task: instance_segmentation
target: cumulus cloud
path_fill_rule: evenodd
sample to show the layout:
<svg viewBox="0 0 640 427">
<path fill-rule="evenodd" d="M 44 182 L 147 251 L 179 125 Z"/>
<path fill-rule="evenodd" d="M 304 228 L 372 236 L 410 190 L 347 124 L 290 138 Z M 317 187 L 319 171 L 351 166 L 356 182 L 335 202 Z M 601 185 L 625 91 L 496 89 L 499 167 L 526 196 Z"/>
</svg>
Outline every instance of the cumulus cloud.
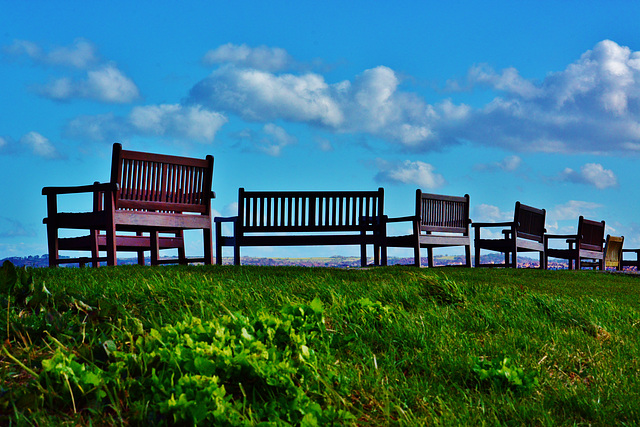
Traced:
<svg viewBox="0 0 640 427">
<path fill-rule="evenodd" d="M 26 147 L 34 154 L 41 157 L 48 158 L 55 158 L 59 156 L 54 146 L 47 138 L 40 134 L 36 132 L 29 132 L 23 136 L 20 140 L 20 144 Z"/>
<path fill-rule="evenodd" d="M 479 204 L 474 207 L 474 211 L 473 218 L 475 222 L 496 222 L 513 221 L 513 211 L 509 212 L 502 212 L 497 206 L 486 204 Z"/>
<path fill-rule="evenodd" d="M 34 237 L 36 234 L 34 230 L 30 227 L 26 227 L 23 223 L 18 220 L 8 217 L 0 216 L 0 237 L 5 238 L 13 238 Z"/>
<path fill-rule="evenodd" d="M 57 79 L 44 86 L 40 86 L 38 89 L 39 94 L 47 98 L 59 101 L 65 101 L 76 98 L 91 99 L 108 103 L 130 103 L 140 97 L 139 91 L 135 83 L 114 66 L 110 64 L 95 70 L 89 71 L 85 80 L 74 80 L 66 77 Z"/>
<path fill-rule="evenodd" d="M 203 105 L 217 111 L 230 111 L 249 121 L 272 121 L 279 119 L 291 121 L 316 123 L 330 127 L 338 127 L 345 119 L 337 102 L 333 99 L 330 87 L 321 76 L 310 73 L 299 76 L 291 74 L 278 75 L 255 69 L 241 69 L 233 67 L 221 67 L 213 72 L 210 76 L 196 84 L 190 91 L 189 102 Z"/>
<path fill-rule="evenodd" d="M 548 219 L 552 221 L 571 220 L 575 220 L 577 225 L 577 221 L 580 215 L 587 217 L 593 216 L 598 209 L 603 206 L 600 204 L 591 202 L 571 200 L 563 204 L 556 206 L 548 212 Z"/>
<path fill-rule="evenodd" d="M 601 164 L 589 163 L 582 166 L 579 173 L 570 168 L 566 168 L 560 175 L 558 179 L 564 181 L 594 186 L 599 189 L 604 189 L 609 187 L 613 187 L 617 185 L 617 178 L 612 170 L 605 169 Z"/>
<path fill-rule="evenodd" d="M 25 40 L 16 40 L 4 49 L 7 53 L 16 56 L 26 56 L 36 63 L 44 65 L 65 66 L 80 69 L 86 69 L 99 62 L 99 57 L 97 53 L 97 49 L 94 44 L 87 40 L 80 38 L 74 41 L 72 45 L 68 47 L 64 46 L 59 47 L 55 47 L 49 51 L 45 51 L 42 47 L 33 42 Z"/>
<path fill-rule="evenodd" d="M 411 161 L 407 160 L 401 163 L 392 163 L 378 159 L 378 167 L 380 170 L 375 177 L 376 182 L 384 182 L 410 184 L 414 184 L 424 189 L 434 189 L 440 187 L 446 183 L 444 177 L 440 174 L 436 173 L 433 165 L 419 161 Z"/>
<path fill-rule="evenodd" d="M 244 149 L 248 151 L 258 151 L 274 157 L 280 156 L 285 147 L 292 145 L 297 143 L 297 138 L 289 133 L 283 128 L 272 123 L 268 123 L 262 127 L 261 131 L 257 132 L 251 129 L 245 129 L 234 134 L 233 137 L 245 144 Z"/>
<path fill-rule="evenodd" d="M 488 171 L 497 170 L 502 170 L 508 172 L 513 172 L 518 169 L 522 162 L 522 160 L 518 155 L 506 156 L 502 161 L 490 163 L 485 163 L 476 165 L 476 169 L 481 170 L 490 170 Z"/>
<path fill-rule="evenodd" d="M 66 136 L 79 139 L 88 139 L 98 141 L 106 141 L 122 139 L 136 135 L 184 138 L 206 143 L 213 142 L 218 131 L 227 121 L 226 117 L 219 113 L 207 110 L 198 105 L 184 106 L 177 104 L 161 104 L 135 107 L 128 116 L 122 117 L 111 114 L 78 117 L 70 121 L 67 125 L 65 131 Z"/>
<path fill-rule="evenodd" d="M 112 63 L 103 61 L 97 53 L 97 49 L 93 43 L 84 39 L 76 39 L 72 46 L 55 47 L 47 51 L 34 42 L 23 40 L 17 40 L 3 50 L 16 57 L 26 56 L 35 63 L 47 66 L 67 67 L 80 71 L 84 76 L 78 77 L 76 71 L 73 75 L 53 78 L 46 84 L 34 85 L 35 91 L 43 97 L 58 101 L 68 101 L 74 99 L 89 99 L 101 102 L 112 103 L 129 103 L 140 98 L 139 90 L 135 83 Z"/>
<path fill-rule="evenodd" d="M 208 51 L 203 58 L 203 62 L 208 65 L 219 64 L 233 64 L 240 67 L 244 67 L 268 71 L 280 71 L 291 67 L 295 62 L 291 56 L 282 48 L 278 48 L 263 46 L 252 48 L 245 44 L 239 45 L 229 43 L 212 50 Z"/>
<path fill-rule="evenodd" d="M 279 120 L 309 123 L 335 132 L 366 133 L 411 147 L 418 147 L 438 138 L 431 127 L 439 121 L 450 121 L 454 123 L 465 118 L 469 111 L 467 106 L 455 106 L 448 100 L 433 106 L 427 104 L 417 95 L 399 90 L 400 80 L 394 71 L 384 66 L 366 70 L 352 81 L 344 81 L 329 85 L 321 75 L 310 73 L 300 75 L 290 74 L 277 74 L 255 69 L 222 66 L 191 88 L 187 102 L 204 105 L 214 110 L 234 113 L 249 121 L 267 122 Z"/>
<path fill-rule="evenodd" d="M 491 70 L 488 66 L 476 67 L 470 73 L 470 81 L 489 86 L 502 94 L 488 104 L 470 114 L 467 121 L 451 129 L 452 136 L 484 144 L 500 146 L 520 151 L 569 152 L 597 153 L 611 151 L 625 151 L 640 144 L 640 52 L 634 52 L 609 40 L 603 40 L 564 70 L 547 75 L 540 83 L 521 78 L 514 69 L 507 69 L 501 73 Z"/>
</svg>

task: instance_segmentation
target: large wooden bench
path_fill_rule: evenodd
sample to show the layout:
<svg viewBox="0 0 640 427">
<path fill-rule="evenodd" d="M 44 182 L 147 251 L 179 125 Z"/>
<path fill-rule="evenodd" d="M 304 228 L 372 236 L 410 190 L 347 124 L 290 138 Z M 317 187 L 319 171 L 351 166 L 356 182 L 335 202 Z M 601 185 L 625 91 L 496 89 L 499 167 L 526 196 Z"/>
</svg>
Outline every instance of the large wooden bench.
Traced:
<svg viewBox="0 0 640 427">
<path fill-rule="evenodd" d="M 475 250 L 475 267 L 510 267 L 517 268 L 518 264 L 517 258 L 518 252 L 538 252 L 540 259 L 540 269 L 546 269 L 544 254 L 544 241 L 546 213 L 545 209 L 540 209 L 522 204 L 518 201 L 515 205 L 514 214 L 514 220 L 509 222 L 483 223 L 472 223 L 475 230 L 474 246 Z M 501 264 L 481 263 L 480 256 L 481 249 L 495 251 L 504 253 L 505 262 Z M 491 239 L 481 238 L 481 229 L 489 227 L 505 227 L 501 232 L 503 237 Z"/>
<path fill-rule="evenodd" d="M 593 221 L 580 216 L 578 222 L 577 234 L 573 235 L 567 235 L 545 234 L 545 266 L 549 257 L 559 258 L 568 260 L 568 269 L 574 269 L 579 270 L 582 266 L 597 267 L 602 271 L 604 268 L 604 243 L 605 221 Z M 567 248 L 552 248 L 548 246 L 551 239 L 564 239 L 567 244 Z"/>
<path fill-rule="evenodd" d="M 222 264 L 222 248 L 226 246 L 234 247 L 234 264 L 240 265 L 240 248 L 251 246 L 286 246 L 359 245 L 361 249 L 361 266 L 367 266 L 366 245 L 374 245 L 374 264 L 380 264 L 380 246 L 386 230 L 381 220 L 384 213 L 384 190 L 380 188 L 375 191 L 247 191 L 240 187 L 238 202 L 238 216 L 213 218 L 216 225 L 216 263 Z M 232 225 L 232 235 L 228 236 L 223 235 L 223 227 L 224 223 Z M 387 259 L 382 259 L 384 265 Z"/>
<path fill-rule="evenodd" d="M 117 252 L 137 252 L 139 264 L 144 264 L 144 251 L 150 251 L 151 264 L 155 265 L 166 262 L 201 262 L 213 264 L 211 200 L 215 195 L 211 190 L 213 175 L 213 156 L 199 159 L 123 150 L 119 143 L 113 145 L 110 182 L 74 187 L 44 187 L 41 193 L 47 197 L 47 216 L 43 221 L 47 226 L 50 267 L 65 263 L 78 263 L 82 265 L 89 262 L 97 267 L 101 261 L 111 265 L 117 265 Z M 93 209 L 86 212 L 58 212 L 57 196 L 78 193 L 93 193 Z M 202 230 L 204 242 L 204 257 L 186 259 L 184 248 L 184 230 Z M 58 235 L 60 229 L 88 230 L 88 235 L 62 238 Z M 90 257 L 61 258 L 58 253 L 62 251 L 90 251 Z M 178 258 L 161 260 L 158 253 L 162 249 L 178 249 Z M 100 256 L 100 252 L 106 252 L 106 256 Z"/>
<path fill-rule="evenodd" d="M 416 192 L 415 215 L 411 216 L 394 218 L 385 218 L 385 223 L 412 222 L 412 234 L 397 236 L 387 236 L 383 248 L 383 253 L 386 253 L 387 247 L 397 247 L 412 248 L 414 252 L 414 263 L 417 267 L 421 267 L 421 248 L 426 248 L 428 257 L 428 267 L 434 267 L 433 248 L 460 246 L 465 248 L 466 266 L 471 268 L 471 245 L 469 229 L 471 222 L 469 215 L 469 194 L 462 197 L 424 193 L 419 188 Z"/>
</svg>

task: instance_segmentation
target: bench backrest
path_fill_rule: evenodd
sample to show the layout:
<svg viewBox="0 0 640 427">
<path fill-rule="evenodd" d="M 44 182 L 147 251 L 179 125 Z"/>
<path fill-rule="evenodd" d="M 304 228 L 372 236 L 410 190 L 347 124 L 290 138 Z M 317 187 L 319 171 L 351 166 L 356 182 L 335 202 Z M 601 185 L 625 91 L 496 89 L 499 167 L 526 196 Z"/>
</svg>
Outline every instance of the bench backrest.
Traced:
<svg viewBox="0 0 640 427">
<path fill-rule="evenodd" d="M 440 195 L 425 193 L 418 189 L 416 192 L 416 217 L 419 218 L 419 225 L 420 231 L 433 232 L 460 233 L 468 236 L 470 223 L 469 212 L 469 196 L 468 194 L 463 197 Z"/>
<path fill-rule="evenodd" d="M 146 211 L 169 212 L 190 212 L 210 215 L 212 193 L 213 157 L 209 155 L 204 159 L 199 159 L 157 154 L 123 150 L 121 144 L 115 143 L 113 148 L 111 178 L 111 182 L 120 184 L 115 203 L 115 209 Z"/>
<path fill-rule="evenodd" d="M 578 249 L 583 249 L 592 251 L 603 252 L 603 248 L 605 227 L 605 221 L 599 221 L 601 222 L 586 219 L 582 216 L 580 216 L 578 226 Z"/>
<path fill-rule="evenodd" d="M 384 213 L 384 191 L 381 187 L 376 191 L 290 191 L 255 191 L 249 192 L 240 187 L 238 212 L 240 232 L 325 232 L 362 231 L 361 216 L 381 218 Z"/>
<path fill-rule="evenodd" d="M 514 222 L 516 229 L 517 237 L 535 241 L 542 243 L 544 239 L 546 214 L 546 210 L 536 208 L 522 204 L 518 201 L 515 206 L 514 218 Z"/>
</svg>

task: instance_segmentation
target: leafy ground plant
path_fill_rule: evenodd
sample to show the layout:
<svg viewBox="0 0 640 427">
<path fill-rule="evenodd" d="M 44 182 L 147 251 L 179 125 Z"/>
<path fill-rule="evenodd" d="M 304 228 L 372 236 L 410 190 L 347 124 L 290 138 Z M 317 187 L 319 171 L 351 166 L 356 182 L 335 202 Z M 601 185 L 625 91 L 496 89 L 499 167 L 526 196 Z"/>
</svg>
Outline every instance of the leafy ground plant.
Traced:
<svg viewBox="0 0 640 427">
<path fill-rule="evenodd" d="M 635 275 L 579 271 L 570 272 L 504 269 L 418 269 L 407 267 L 356 269 L 230 266 L 119 267 L 92 269 L 2 269 L 0 289 L 0 425 L 315 425 L 629 425 L 640 425 L 640 303 L 640 282 Z M 46 297 L 33 299 L 46 283 Z M 469 359 L 469 355 L 490 355 L 481 359 Z"/>
</svg>

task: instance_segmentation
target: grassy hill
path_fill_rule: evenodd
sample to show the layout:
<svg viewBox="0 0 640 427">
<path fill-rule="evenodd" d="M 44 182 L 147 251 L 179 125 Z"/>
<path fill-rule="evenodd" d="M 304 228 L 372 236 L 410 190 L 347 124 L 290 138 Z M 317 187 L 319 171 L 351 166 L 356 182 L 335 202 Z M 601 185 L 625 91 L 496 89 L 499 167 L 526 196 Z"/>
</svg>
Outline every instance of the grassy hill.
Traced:
<svg viewBox="0 0 640 427">
<path fill-rule="evenodd" d="M 0 341 L 0 424 L 133 425 L 255 425 L 265 421 L 278 425 L 524 425 L 635 425 L 640 423 L 640 283 L 636 275 L 595 272 L 444 268 L 420 270 L 408 267 L 358 269 L 234 266 L 148 267 L 128 266 L 94 269 L 41 269 L 17 270 L 5 265 L 0 276 Z"/>
</svg>

